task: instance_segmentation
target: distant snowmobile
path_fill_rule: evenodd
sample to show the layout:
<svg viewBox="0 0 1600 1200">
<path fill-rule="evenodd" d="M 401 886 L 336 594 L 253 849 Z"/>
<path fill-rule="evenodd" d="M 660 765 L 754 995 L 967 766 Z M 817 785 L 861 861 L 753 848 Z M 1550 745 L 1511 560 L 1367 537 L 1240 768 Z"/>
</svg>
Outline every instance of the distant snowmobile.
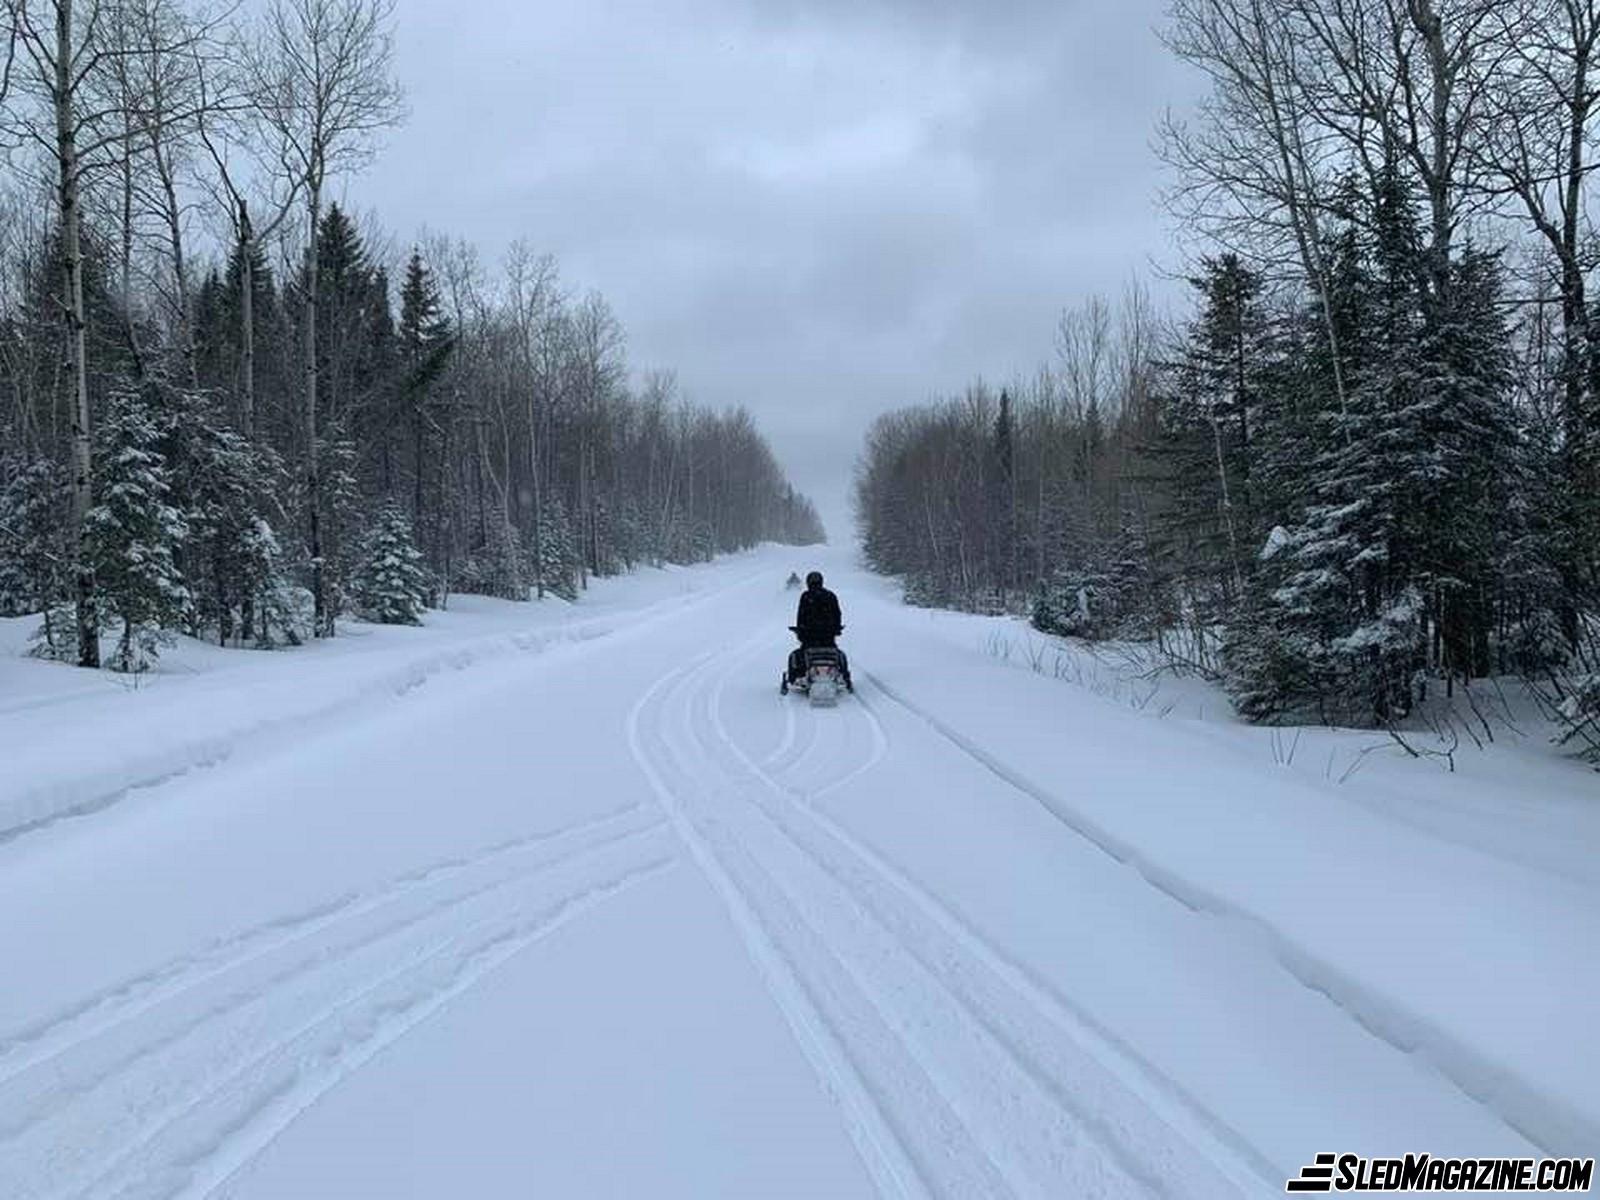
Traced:
<svg viewBox="0 0 1600 1200">
<path fill-rule="evenodd" d="M 792 571 L 788 577 L 785 585 L 788 590 L 798 590 L 802 585 L 802 581 L 800 577 L 797 573 Z"/>
</svg>

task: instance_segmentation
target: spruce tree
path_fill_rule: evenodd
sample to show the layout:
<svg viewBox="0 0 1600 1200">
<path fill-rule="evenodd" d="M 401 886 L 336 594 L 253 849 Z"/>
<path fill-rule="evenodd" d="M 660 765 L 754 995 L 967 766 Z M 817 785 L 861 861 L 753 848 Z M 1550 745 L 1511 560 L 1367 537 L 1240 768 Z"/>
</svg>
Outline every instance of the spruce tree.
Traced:
<svg viewBox="0 0 1600 1200">
<path fill-rule="evenodd" d="M 352 580 L 352 594 L 356 610 L 365 619 L 384 624 L 417 625 L 430 600 L 432 585 L 421 554 L 415 546 L 410 519 L 398 505 L 388 501 L 380 508 Z"/>
<path fill-rule="evenodd" d="M 1233 254 L 1203 260 L 1201 274 L 1190 281 L 1200 298 L 1200 311 L 1186 331 L 1180 355 L 1167 374 L 1158 409 L 1158 437 L 1148 451 L 1173 501 L 1160 509 L 1154 550 L 1193 582 L 1192 602 L 1199 605 L 1201 621 L 1227 616 L 1240 597 L 1262 527 L 1257 493 L 1268 484 L 1258 476 L 1268 378 L 1277 363 L 1262 297 L 1263 281 Z"/>
<path fill-rule="evenodd" d="M 50 458 L 15 455 L 0 461 L 0 617 L 48 611 L 51 606 L 66 599 L 70 590 L 70 545 L 64 500 L 67 494 L 63 470 Z"/>
<path fill-rule="evenodd" d="M 159 449 L 163 430 L 144 394 L 126 386 L 110 394 L 98 432 L 98 470 L 95 502 L 87 517 L 85 549 L 93 568 L 101 620 L 112 623 L 118 642 L 108 664 L 118 671 L 139 672 L 152 665 L 168 631 L 187 619 L 193 598 L 178 568 L 177 554 L 189 530 L 181 511 L 171 503 L 170 471 Z"/>
<path fill-rule="evenodd" d="M 211 632 L 223 646 L 234 638 L 272 644 L 271 620 L 281 609 L 278 594 L 286 583 L 280 576 L 279 549 L 273 525 L 282 519 L 276 502 L 285 476 L 276 455 L 267 447 L 255 444 L 227 424 L 224 401 L 213 393 L 169 386 L 163 390 L 163 404 L 173 417 L 168 423 L 165 454 L 172 473 L 175 496 L 181 503 L 189 530 L 180 561 L 194 597 L 195 633 Z"/>
<path fill-rule="evenodd" d="M 1250 613 L 1273 643 L 1250 656 L 1255 665 L 1270 664 L 1270 674 L 1253 678 L 1235 659 L 1234 684 L 1242 712 L 1254 718 L 1311 714 L 1323 720 L 1357 724 L 1388 723 L 1406 716 L 1412 706 L 1414 675 L 1425 666 L 1425 596 L 1417 581 L 1409 482 L 1425 469 L 1426 446 L 1420 439 L 1419 419 L 1431 399 L 1423 354 L 1423 316 L 1417 269 L 1420 253 L 1412 207 L 1397 174 L 1391 171 L 1370 203 L 1359 271 L 1346 278 L 1354 286 L 1344 302 L 1358 306 L 1357 335 L 1345 343 L 1360 347 L 1344 409 L 1325 412 L 1306 474 L 1306 500 L 1300 519 L 1275 540 L 1261 582 L 1266 592 Z"/>
<path fill-rule="evenodd" d="M 565 505 L 557 498 L 552 498 L 546 505 L 541 542 L 542 558 L 540 570 L 546 589 L 569 601 L 576 600 L 579 556 L 575 533 Z"/>
<path fill-rule="evenodd" d="M 442 314 L 436 284 L 417 250 L 409 258 L 402 290 L 398 337 L 401 359 L 401 407 L 411 432 L 411 513 L 419 541 L 427 547 L 437 539 L 427 532 L 437 520 L 437 513 L 427 513 L 426 493 L 432 449 L 444 411 L 437 385 L 455 345 L 449 322 Z"/>
</svg>

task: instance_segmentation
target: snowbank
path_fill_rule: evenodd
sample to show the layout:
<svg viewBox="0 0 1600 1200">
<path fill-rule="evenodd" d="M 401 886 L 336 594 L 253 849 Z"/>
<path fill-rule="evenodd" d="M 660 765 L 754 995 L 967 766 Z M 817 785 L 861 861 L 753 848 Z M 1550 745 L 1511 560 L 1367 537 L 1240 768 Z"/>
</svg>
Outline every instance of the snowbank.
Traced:
<svg viewBox="0 0 1600 1200">
<path fill-rule="evenodd" d="M 1225 697 L 1198 679 L 1154 682 L 1133 677 L 1113 660 L 1060 643 L 1041 655 L 1039 635 L 1007 619 L 925 612 L 904 625 L 869 670 L 874 689 L 1172 901 L 1232 926 L 1308 989 L 1324 995 L 1374 1035 L 1444 1076 L 1535 1144 L 1554 1152 L 1588 1152 L 1600 1139 L 1600 1044 L 1592 1037 L 1593 999 L 1600 986 L 1594 947 L 1600 904 L 1600 776 L 1552 749 L 1541 729 L 1518 734 L 1504 723 L 1487 749 L 1458 748 L 1452 772 L 1444 759 L 1413 759 L 1382 734 L 1350 730 L 1253 728 L 1232 719 Z M 995 664 L 1009 660 L 1008 685 L 990 683 Z M 962 677 L 985 679 L 982 687 L 949 687 Z M 1077 663 L 1054 666 L 1057 651 Z"/>
</svg>

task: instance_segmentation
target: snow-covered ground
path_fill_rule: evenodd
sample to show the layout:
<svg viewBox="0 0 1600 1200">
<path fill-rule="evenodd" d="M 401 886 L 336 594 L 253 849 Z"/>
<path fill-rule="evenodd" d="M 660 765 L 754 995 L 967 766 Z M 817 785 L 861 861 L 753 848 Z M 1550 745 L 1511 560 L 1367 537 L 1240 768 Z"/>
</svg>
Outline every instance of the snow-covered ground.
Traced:
<svg viewBox="0 0 1600 1200">
<path fill-rule="evenodd" d="M 1267 1196 L 1319 1151 L 1591 1155 L 1600 1139 L 1600 1043 L 1593 1037 L 1600 777 L 1499 726 L 1492 749 L 1457 751 L 1454 774 L 1360 733 L 1247 729 L 1204 684 L 1130 681 L 1098 659 L 1067 665 L 1017 623 L 911 609 L 843 553 L 767 549 L 702 567 L 607 580 L 576 606 L 460 600 L 421 630 L 354 627 L 330 644 L 268 655 L 180 645 L 140 687 L 18 658 L 27 623 L 0 623 L 0 1153 L 0 1197 L 872 1196 Z M 842 597 L 859 694 L 826 711 L 775 694 L 794 599 L 781 580 L 819 561 Z"/>
</svg>

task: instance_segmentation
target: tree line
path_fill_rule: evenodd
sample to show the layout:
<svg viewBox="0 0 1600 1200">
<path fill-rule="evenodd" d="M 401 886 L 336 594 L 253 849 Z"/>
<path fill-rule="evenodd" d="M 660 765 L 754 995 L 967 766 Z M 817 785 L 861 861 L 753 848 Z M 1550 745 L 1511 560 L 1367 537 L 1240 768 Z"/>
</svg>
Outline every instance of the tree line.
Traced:
<svg viewBox="0 0 1600 1200">
<path fill-rule="evenodd" d="M 466 242 L 427 234 L 404 256 L 372 221 L 358 221 L 330 198 L 330 188 L 367 161 L 405 111 L 393 68 L 390 0 L 273 0 L 253 16 L 234 9 L 220 17 L 188 0 L 4 0 L 0 15 L 0 134 L 9 169 L 0 196 L 0 615 L 43 612 L 38 652 L 88 666 L 109 665 L 140 670 L 174 628 L 237 646 L 331 636 L 342 613 L 408 623 L 458 590 L 513 598 L 577 594 L 591 579 L 644 563 L 693 562 L 768 539 L 807 544 L 824 536 L 812 504 L 793 490 L 746 412 L 713 413 L 684 401 L 670 372 L 633 381 L 622 327 L 602 296 L 567 287 L 554 260 L 519 243 L 492 270 Z"/>
<path fill-rule="evenodd" d="M 911 597 L 959 607 L 1026 609 L 1041 629 L 1087 637 L 1152 637 L 1177 661 L 1215 673 L 1247 719 L 1395 726 L 1433 692 L 1453 693 L 1489 676 L 1519 673 L 1532 681 L 1578 745 L 1600 747 L 1600 338 L 1588 289 L 1597 244 L 1589 217 L 1600 8 L 1585 0 L 1174 0 L 1165 42 L 1211 83 L 1195 113 L 1164 122 L 1159 145 L 1175 180 L 1165 200 L 1189 246 L 1190 315 L 1178 322 L 1158 320 L 1137 287 L 1117 307 L 1095 300 L 1063 318 L 1055 361 L 1034 378 L 889 415 L 872 430 L 857 475 L 857 520 L 872 564 L 905 577 Z"/>
</svg>

